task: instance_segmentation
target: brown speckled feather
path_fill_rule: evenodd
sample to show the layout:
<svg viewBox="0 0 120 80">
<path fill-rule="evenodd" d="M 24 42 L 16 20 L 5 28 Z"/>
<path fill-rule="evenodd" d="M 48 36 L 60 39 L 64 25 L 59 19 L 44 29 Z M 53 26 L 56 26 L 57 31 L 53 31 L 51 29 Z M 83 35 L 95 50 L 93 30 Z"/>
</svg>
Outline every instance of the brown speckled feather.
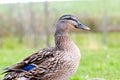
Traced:
<svg viewBox="0 0 120 80">
<path fill-rule="evenodd" d="M 70 65 L 72 65 L 71 63 L 71 59 L 69 59 L 70 57 L 69 55 L 65 55 L 69 53 L 67 52 L 58 50 L 55 48 L 45 48 L 47 49 L 43 49 L 34 54 L 29 57 L 25 59 L 21 62 L 9 68 L 9 70 L 13 70 L 14 71 L 9 71 L 9 73 L 7 73 L 5 78 L 3 79 L 5 80 L 18 78 L 23 77 L 25 77 L 29 79 L 34 79 L 34 78 L 38 80 L 54 80 L 51 78 L 55 77 L 54 78 L 59 75 L 63 75 L 59 73 L 63 73 L 63 71 L 66 71 L 64 69 L 68 68 L 67 70 L 70 69 Z M 22 67 L 26 65 L 28 64 L 32 64 L 36 66 L 36 67 L 31 70 L 27 72 L 28 71 L 21 70 Z M 67 71 L 66 72 L 68 75 Z M 67 56 L 67 60 L 66 58 Z M 23 64 L 24 62 L 24 65 Z M 20 70 L 22 71 L 19 71 Z"/>
</svg>

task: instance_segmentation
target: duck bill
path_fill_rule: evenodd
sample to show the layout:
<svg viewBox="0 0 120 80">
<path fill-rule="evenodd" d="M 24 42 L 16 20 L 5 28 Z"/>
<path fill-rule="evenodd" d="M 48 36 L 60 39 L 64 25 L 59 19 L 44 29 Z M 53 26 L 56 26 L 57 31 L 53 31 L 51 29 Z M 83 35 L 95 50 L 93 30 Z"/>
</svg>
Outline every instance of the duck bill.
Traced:
<svg viewBox="0 0 120 80">
<path fill-rule="evenodd" d="M 76 26 L 79 30 L 80 28 L 86 30 L 90 30 L 90 28 L 82 24 L 78 23 L 78 25 Z"/>
</svg>

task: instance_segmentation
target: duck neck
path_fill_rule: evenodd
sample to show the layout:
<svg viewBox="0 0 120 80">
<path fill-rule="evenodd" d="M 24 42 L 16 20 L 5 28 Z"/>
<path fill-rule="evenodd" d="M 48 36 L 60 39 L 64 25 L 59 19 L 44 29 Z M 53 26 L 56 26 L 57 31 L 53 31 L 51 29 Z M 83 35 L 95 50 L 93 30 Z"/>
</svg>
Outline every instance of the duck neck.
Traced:
<svg viewBox="0 0 120 80">
<path fill-rule="evenodd" d="M 72 40 L 69 36 L 67 31 L 63 30 L 65 31 L 59 31 L 61 30 L 55 32 L 55 47 L 58 49 L 65 51 L 73 51 L 73 48 L 74 50 L 76 46 Z"/>
</svg>

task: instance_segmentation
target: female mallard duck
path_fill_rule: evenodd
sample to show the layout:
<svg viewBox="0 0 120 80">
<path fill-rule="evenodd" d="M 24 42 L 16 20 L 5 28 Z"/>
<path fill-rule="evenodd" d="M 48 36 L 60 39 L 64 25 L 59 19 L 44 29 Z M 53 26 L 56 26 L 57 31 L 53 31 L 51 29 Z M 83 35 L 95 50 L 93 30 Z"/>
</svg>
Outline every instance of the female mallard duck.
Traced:
<svg viewBox="0 0 120 80">
<path fill-rule="evenodd" d="M 3 80 L 67 80 L 73 75 L 77 68 L 79 64 L 80 58 L 80 53 L 78 48 L 68 35 L 68 32 L 76 28 L 76 29 L 80 29 L 80 28 L 88 30 L 90 30 L 91 29 L 87 27 L 80 23 L 74 16 L 70 15 L 64 15 L 60 17 L 56 25 L 56 29 L 54 37 L 55 37 L 55 47 L 47 48 L 45 48 L 37 52 L 26 58 L 21 62 L 14 65 L 8 68 L 6 68 L 6 75 L 5 75 Z"/>
</svg>

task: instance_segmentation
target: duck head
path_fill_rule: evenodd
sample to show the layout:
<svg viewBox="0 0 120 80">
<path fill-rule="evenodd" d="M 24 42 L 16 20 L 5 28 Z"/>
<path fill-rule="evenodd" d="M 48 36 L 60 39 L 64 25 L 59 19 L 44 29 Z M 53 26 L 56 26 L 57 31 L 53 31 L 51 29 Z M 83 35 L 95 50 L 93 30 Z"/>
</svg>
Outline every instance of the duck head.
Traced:
<svg viewBox="0 0 120 80">
<path fill-rule="evenodd" d="M 68 31 L 68 32 L 75 29 L 79 29 L 90 30 L 90 28 L 80 23 L 77 18 L 72 15 L 64 15 L 60 17 L 58 21 L 58 28 L 60 28 Z"/>
</svg>

